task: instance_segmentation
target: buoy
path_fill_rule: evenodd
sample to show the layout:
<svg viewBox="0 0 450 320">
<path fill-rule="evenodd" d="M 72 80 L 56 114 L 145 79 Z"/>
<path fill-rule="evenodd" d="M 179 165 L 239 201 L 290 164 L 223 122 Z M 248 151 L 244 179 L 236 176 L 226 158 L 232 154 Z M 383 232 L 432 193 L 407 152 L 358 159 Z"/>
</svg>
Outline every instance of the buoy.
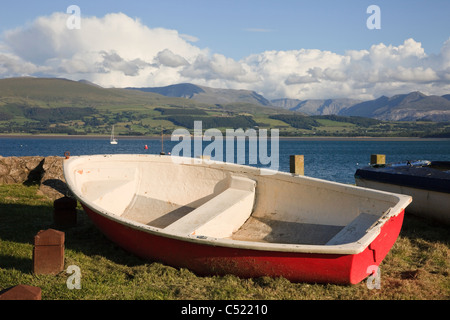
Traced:
<svg viewBox="0 0 450 320">
<path fill-rule="evenodd" d="M 148 146 L 146 144 L 144 148 L 147 149 L 148 149 Z"/>
</svg>

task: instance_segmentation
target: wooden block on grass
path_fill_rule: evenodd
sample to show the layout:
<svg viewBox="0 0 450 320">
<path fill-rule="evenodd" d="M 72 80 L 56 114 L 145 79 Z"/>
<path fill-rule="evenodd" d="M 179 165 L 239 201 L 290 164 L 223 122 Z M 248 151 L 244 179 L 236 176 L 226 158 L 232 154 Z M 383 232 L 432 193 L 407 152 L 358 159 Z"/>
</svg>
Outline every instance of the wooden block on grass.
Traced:
<svg viewBox="0 0 450 320">
<path fill-rule="evenodd" d="M 38 287 L 30 286 L 21 284 L 16 286 L 12 287 L 0 292 L 0 300 L 41 300 L 41 289 Z"/>
<path fill-rule="evenodd" d="M 34 241 L 33 258 L 33 273 L 38 274 L 53 274 L 55 275 L 64 270 L 64 244 L 65 236 L 64 232 L 51 229 L 39 231 L 35 237 Z"/>
<path fill-rule="evenodd" d="M 57 226 L 64 227 L 74 227 L 77 223 L 77 212 L 76 210 L 77 202 L 75 199 L 68 197 L 64 197 L 54 201 L 54 221 Z"/>
</svg>

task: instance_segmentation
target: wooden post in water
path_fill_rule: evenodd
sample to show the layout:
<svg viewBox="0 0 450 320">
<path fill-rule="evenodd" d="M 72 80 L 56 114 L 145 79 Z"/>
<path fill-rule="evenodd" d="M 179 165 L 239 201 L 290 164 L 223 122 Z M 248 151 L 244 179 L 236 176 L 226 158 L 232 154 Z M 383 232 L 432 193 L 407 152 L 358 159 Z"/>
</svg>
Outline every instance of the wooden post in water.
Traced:
<svg viewBox="0 0 450 320">
<path fill-rule="evenodd" d="M 163 130 L 161 126 L 161 128 L 161 150 L 160 155 L 165 155 L 164 149 L 164 145 Z"/>
<path fill-rule="evenodd" d="M 373 165 L 381 165 L 386 163 L 386 159 L 385 155 L 379 154 L 372 154 L 371 157 L 370 164 Z"/>
<path fill-rule="evenodd" d="M 304 175 L 304 156 L 302 155 L 291 155 L 290 158 L 290 173 L 292 173 L 298 175 Z"/>
</svg>

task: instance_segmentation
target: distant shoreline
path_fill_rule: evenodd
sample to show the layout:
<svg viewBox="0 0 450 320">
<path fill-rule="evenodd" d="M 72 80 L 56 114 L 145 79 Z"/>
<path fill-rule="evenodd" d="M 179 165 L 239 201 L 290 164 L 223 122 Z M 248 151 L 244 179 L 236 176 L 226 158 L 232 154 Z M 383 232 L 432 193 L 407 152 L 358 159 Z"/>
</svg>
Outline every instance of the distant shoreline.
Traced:
<svg viewBox="0 0 450 320">
<path fill-rule="evenodd" d="M 368 136 L 354 137 L 328 137 L 324 136 L 310 137 L 285 137 L 283 136 L 278 138 L 281 140 L 313 141 L 435 141 L 450 140 L 450 138 L 431 138 L 409 137 L 372 137 Z M 108 140 L 111 138 L 106 135 L 39 135 L 10 135 L 0 134 L 0 138 L 23 139 L 97 139 Z M 116 140 L 160 140 L 162 136 L 118 136 Z M 170 141 L 170 135 L 164 135 L 164 140 Z"/>
</svg>

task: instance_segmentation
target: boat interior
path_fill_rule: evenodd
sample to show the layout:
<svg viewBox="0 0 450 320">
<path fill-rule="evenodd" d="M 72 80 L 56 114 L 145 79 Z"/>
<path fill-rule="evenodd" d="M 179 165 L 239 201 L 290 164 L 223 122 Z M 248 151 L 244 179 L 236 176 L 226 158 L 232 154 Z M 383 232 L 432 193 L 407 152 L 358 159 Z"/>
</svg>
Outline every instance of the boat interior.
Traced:
<svg viewBox="0 0 450 320">
<path fill-rule="evenodd" d="M 432 169 L 438 170 L 446 173 L 450 173 L 450 161 L 432 161 L 429 165 L 428 167 Z"/>
<path fill-rule="evenodd" d="M 398 203 L 398 198 L 364 189 L 280 172 L 262 175 L 259 169 L 213 162 L 187 163 L 174 163 L 167 155 L 134 159 L 116 157 L 106 161 L 100 157 L 72 163 L 66 171 L 66 180 L 72 181 L 74 191 L 83 202 L 111 215 L 139 223 L 169 234 L 230 239 L 238 241 L 248 241 L 290 244 L 335 245 L 355 242 L 391 208 Z"/>
</svg>

